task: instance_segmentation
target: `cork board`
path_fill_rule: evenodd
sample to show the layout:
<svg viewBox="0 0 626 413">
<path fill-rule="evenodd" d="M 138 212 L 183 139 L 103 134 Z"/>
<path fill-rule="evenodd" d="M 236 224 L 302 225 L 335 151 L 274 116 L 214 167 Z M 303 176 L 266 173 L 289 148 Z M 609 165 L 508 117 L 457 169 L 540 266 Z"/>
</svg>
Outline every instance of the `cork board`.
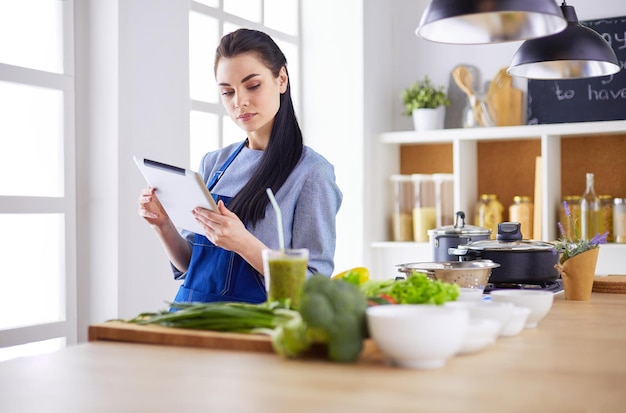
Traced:
<svg viewBox="0 0 626 413">
<path fill-rule="evenodd" d="M 561 139 L 561 156 L 562 195 L 582 195 L 585 190 L 586 182 L 585 173 L 590 172 L 594 173 L 594 184 L 596 193 L 600 195 L 604 194 L 616 197 L 626 197 L 626 134 L 622 135 L 590 136 Z"/>
<path fill-rule="evenodd" d="M 535 159 L 541 155 L 541 140 L 531 139 L 533 140 L 515 140 L 478 142 L 477 148 L 478 166 L 478 194 L 489 193 L 497 194 L 504 208 L 503 215 L 503 220 L 508 220 L 508 208 L 513 202 L 513 197 L 517 195 L 526 195 L 533 199 L 534 191 Z"/>
<path fill-rule="evenodd" d="M 400 174 L 414 174 L 453 173 L 453 147 L 451 143 L 449 144 L 426 144 L 402 145 L 400 152 Z"/>
</svg>

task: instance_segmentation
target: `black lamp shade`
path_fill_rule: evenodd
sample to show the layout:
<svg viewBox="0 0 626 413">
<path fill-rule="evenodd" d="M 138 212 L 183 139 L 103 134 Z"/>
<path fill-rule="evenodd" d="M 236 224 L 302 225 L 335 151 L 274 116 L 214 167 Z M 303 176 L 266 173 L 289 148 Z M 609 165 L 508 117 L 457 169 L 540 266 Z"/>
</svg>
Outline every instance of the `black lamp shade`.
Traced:
<svg viewBox="0 0 626 413">
<path fill-rule="evenodd" d="M 530 39 L 554 34 L 564 30 L 566 26 L 566 22 L 561 11 L 554 0 L 431 0 L 420 21 L 416 34 L 428 40 L 443 43 L 466 44 L 483 44 Z"/>
<path fill-rule="evenodd" d="M 578 23 L 575 11 L 572 6 L 562 5 L 563 12 L 568 21 L 568 26 L 563 32 L 543 38 L 530 40 L 523 43 L 517 51 L 507 72 L 513 76 L 536 79 L 567 79 L 596 77 L 614 74 L 620 71 L 620 64 L 614 51 L 601 35 L 595 31 Z"/>
</svg>

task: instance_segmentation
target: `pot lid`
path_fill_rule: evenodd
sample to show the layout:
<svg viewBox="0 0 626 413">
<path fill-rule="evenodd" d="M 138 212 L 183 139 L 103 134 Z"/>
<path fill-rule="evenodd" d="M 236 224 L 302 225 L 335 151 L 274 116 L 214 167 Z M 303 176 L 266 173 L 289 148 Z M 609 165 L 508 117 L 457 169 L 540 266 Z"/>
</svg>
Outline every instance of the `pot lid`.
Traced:
<svg viewBox="0 0 626 413">
<path fill-rule="evenodd" d="M 465 224 L 465 213 L 461 211 L 456 212 L 455 223 L 454 225 L 450 225 L 428 230 L 428 235 L 490 235 L 492 231 L 490 229 L 478 226 L 468 225 Z"/>
<path fill-rule="evenodd" d="M 554 245 L 550 243 L 541 241 L 527 240 L 504 241 L 502 240 L 480 240 L 457 246 L 459 250 L 490 251 L 544 251 L 553 250 Z"/>
</svg>

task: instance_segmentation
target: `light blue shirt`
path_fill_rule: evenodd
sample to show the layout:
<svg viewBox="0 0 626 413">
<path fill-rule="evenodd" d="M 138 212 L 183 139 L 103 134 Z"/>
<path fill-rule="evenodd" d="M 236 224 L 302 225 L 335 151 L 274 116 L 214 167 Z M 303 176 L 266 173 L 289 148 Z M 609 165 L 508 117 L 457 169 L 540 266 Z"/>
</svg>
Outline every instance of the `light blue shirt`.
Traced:
<svg viewBox="0 0 626 413">
<path fill-rule="evenodd" d="M 334 168 L 326 159 L 309 147 L 304 146 L 301 158 L 279 191 L 274 194 L 281 211 L 285 248 L 307 248 L 309 252 L 309 275 L 316 273 L 328 276 L 332 275 L 334 270 L 334 256 L 336 244 L 336 216 L 342 201 L 342 194 L 335 181 Z M 215 195 L 234 197 L 250 179 L 264 152 L 260 150 L 255 150 L 244 147 L 224 173 L 211 192 Z M 256 237 L 271 249 L 279 249 L 279 241 L 276 215 L 272 206 L 269 202 L 264 217 L 253 226 L 247 225 L 247 229 Z M 199 170 L 206 184 L 239 144 L 233 144 L 219 150 L 208 153 L 203 157 Z M 189 242 L 193 241 L 193 233 L 182 231 Z M 184 274 L 179 273 L 176 278 L 183 278 Z"/>
</svg>

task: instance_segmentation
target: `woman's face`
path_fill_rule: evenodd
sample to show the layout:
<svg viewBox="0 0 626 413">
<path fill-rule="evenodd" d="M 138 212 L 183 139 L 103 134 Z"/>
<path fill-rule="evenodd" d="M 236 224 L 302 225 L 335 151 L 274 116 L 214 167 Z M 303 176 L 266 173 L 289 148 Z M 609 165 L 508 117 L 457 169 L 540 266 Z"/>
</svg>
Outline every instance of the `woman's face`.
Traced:
<svg viewBox="0 0 626 413">
<path fill-rule="evenodd" d="M 262 145 L 261 149 L 265 147 L 270 135 L 274 119 L 280 105 L 280 94 L 285 92 L 287 85 L 287 77 L 285 67 L 281 69 L 279 75 L 276 79 L 268 67 L 252 51 L 229 58 L 220 57 L 216 71 L 216 78 L 222 102 L 227 112 L 233 121 L 247 133 L 248 137 Z"/>
</svg>

